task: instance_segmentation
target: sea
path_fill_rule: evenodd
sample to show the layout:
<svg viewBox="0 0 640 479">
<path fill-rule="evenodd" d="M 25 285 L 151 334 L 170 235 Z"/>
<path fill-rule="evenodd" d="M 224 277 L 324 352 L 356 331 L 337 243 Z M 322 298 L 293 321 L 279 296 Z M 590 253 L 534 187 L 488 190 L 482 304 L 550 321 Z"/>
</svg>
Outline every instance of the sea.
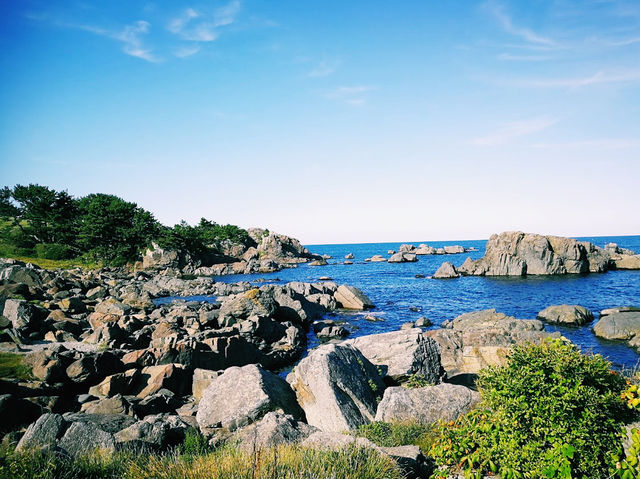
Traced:
<svg viewBox="0 0 640 479">
<path fill-rule="evenodd" d="M 591 310 L 596 318 L 593 323 L 578 327 L 546 325 L 546 331 L 558 331 L 584 351 L 602 355 L 609 359 L 615 368 L 633 368 L 639 365 L 640 355 L 622 342 L 607 341 L 597 338 L 592 331 L 602 309 L 620 306 L 640 305 L 640 271 L 611 271 L 601 274 L 513 277 L 463 277 L 455 279 L 437 280 L 431 278 L 442 262 L 449 261 L 459 267 L 467 257 L 478 259 L 484 255 L 487 240 L 467 241 L 423 241 L 396 243 L 379 243 L 306 245 L 310 252 L 332 256 L 325 267 L 302 264 L 297 267 L 267 274 L 217 276 L 215 280 L 223 282 L 252 281 L 259 285 L 267 283 L 283 284 L 291 281 L 316 282 L 327 276 L 337 283 L 355 286 L 364 292 L 376 306 L 373 310 L 353 313 L 329 313 L 326 318 L 344 322 L 352 337 L 398 330 L 404 322 L 412 322 L 423 316 L 432 320 L 434 329 L 463 313 L 491 308 L 520 319 L 532 319 L 543 309 L 550 305 L 571 304 L 584 306 Z M 478 250 L 462 254 L 418 256 L 418 261 L 414 263 L 364 262 L 365 258 L 378 254 L 388 257 L 387 250 L 398 250 L 402 243 L 417 245 L 423 243 L 437 248 L 449 245 L 458 245 Z M 587 241 L 601 247 L 611 242 L 640 254 L 640 236 L 612 236 L 608 237 L 581 237 L 576 239 Z M 308 345 L 311 349 L 320 343 L 311 331 L 308 337 Z M 345 254 L 354 254 L 353 265 L 344 265 Z M 373 322 L 364 318 L 370 314 L 381 320 Z"/>
</svg>

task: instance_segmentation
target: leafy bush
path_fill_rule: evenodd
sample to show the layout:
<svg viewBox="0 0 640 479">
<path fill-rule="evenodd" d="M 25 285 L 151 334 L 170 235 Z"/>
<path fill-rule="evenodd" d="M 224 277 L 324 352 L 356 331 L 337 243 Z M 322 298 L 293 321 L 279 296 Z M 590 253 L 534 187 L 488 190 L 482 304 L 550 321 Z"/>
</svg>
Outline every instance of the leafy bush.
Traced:
<svg viewBox="0 0 640 479">
<path fill-rule="evenodd" d="M 519 477 L 534 478 L 567 478 L 571 477 L 594 478 L 607 477 L 612 471 L 611 456 L 620 450 L 620 424 L 629 416 L 620 395 L 625 387 L 625 382 L 621 375 L 611 371 L 609 362 L 598 355 L 583 355 L 573 346 L 558 340 L 548 340 L 539 345 L 518 346 L 513 349 L 505 366 L 488 368 L 479 374 L 478 385 L 483 401 L 481 408 L 442 428 L 440 436 L 430 451 L 444 475 L 449 468 L 485 473 L 496 472 L 504 479 Z"/>
<path fill-rule="evenodd" d="M 358 427 L 356 431 L 357 436 L 364 437 L 376 444 L 383 447 L 394 447 L 408 445 L 419 445 L 424 451 L 428 451 L 434 438 L 434 427 L 430 425 L 421 424 L 417 422 L 401 422 L 397 423 L 377 422 L 372 422 Z"/>
<path fill-rule="evenodd" d="M 70 259 L 74 256 L 72 248 L 70 246 L 61 244 L 43 244 L 45 243 L 35 245 L 35 250 L 37 257 L 45 259 L 58 260 Z"/>
<path fill-rule="evenodd" d="M 419 388 L 429 386 L 433 386 L 433 383 L 426 378 L 422 375 L 416 374 L 410 374 L 407 379 L 402 385 L 404 387 L 410 389 Z"/>
</svg>

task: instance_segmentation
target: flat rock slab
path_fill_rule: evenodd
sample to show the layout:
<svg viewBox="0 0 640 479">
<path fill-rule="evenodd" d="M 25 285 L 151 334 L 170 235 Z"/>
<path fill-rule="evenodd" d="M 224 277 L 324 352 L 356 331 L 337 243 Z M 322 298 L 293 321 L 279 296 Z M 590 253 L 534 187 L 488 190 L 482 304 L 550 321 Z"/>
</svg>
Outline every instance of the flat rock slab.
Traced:
<svg viewBox="0 0 640 479">
<path fill-rule="evenodd" d="M 441 375 L 440 348 L 436 341 L 424 335 L 420 329 L 413 328 L 404 330 L 359 337 L 344 343 L 352 345 L 360 351 L 370 361 L 375 365 L 380 367 L 382 374 L 391 378 L 396 381 L 402 381 L 412 375 L 416 375 L 433 384 L 438 383 Z"/>
<path fill-rule="evenodd" d="M 441 420 L 446 421 L 451 421 L 456 419 L 461 415 L 469 411 L 479 401 L 480 397 L 478 393 L 466 387 L 452 384 L 439 384 L 441 385 L 410 389 L 399 387 L 392 387 L 387 389 L 379 406 L 375 417 L 376 421 L 392 422 L 415 421 L 425 424 L 433 424 Z"/>
<path fill-rule="evenodd" d="M 538 313 L 537 319 L 543 320 L 549 323 L 576 325 L 582 325 L 588 323 L 594 319 L 593 313 L 588 309 L 584 307 L 576 305 L 568 305 L 553 305 L 546 308 Z"/>
<path fill-rule="evenodd" d="M 249 365 L 242 367 L 230 367 L 221 375 L 213 379 L 200 401 L 196 418 L 200 428 L 204 433 L 212 428 L 225 427 L 231 431 L 255 422 L 271 411 L 281 411 L 286 414 L 290 414 L 297 419 L 302 419 L 305 415 L 296 401 L 296 397 L 288 383 L 278 376 L 255 365 Z"/>
<path fill-rule="evenodd" d="M 614 340 L 630 340 L 640 334 L 640 312 L 636 311 L 626 311 L 606 315 L 599 320 L 595 325 L 593 329 L 596 336 L 607 339 Z"/>
</svg>

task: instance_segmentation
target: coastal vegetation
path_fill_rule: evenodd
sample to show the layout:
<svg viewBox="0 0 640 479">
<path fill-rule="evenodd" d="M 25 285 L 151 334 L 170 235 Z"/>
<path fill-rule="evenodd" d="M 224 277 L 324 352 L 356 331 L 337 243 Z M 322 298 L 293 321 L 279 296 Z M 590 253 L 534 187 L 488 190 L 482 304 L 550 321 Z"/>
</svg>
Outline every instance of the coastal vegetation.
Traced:
<svg viewBox="0 0 640 479">
<path fill-rule="evenodd" d="M 226 240 L 236 243 L 245 244 L 251 241 L 247 231 L 234 225 L 220 225 L 203 217 L 197 225 L 192 226 L 183 221 L 172 227 L 165 226 L 155 219 L 153 214 L 133 203 L 111 194 L 93 193 L 77 199 L 66 192 L 35 184 L 0 188 L 0 257 L 9 257 L 29 261 L 44 267 L 65 267 L 105 265 L 121 265 L 138 260 L 141 252 L 155 242 L 161 246 L 177 249 L 194 257 L 217 251 L 219 243 Z"/>
</svg>

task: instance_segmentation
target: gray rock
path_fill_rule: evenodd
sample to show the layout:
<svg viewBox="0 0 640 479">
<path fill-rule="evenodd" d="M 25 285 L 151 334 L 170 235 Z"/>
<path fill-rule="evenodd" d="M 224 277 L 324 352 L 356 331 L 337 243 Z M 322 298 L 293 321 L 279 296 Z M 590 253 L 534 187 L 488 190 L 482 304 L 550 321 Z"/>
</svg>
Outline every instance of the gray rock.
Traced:
<svg viewBox="0 0 640 479">
<path fill-rule="evenodd" d="M 57 446 L 63 449 L 70 455 L 75 456 L 97 449 L 105 451 L 115 451 L 114 435 L 99 428 L 96 424 L 89 422 L 73 422 L 67 429 L 62 437 L 57 442 Z"/>
<path fill-rule="evenodd" d="M 640 312 L 634 311 L 621 312 L 609 314 L 601 318 L 595 325 L 593 329 L 596 336 L 607 339 L 614 340 L 630 340 L 640 334 Z"/>
<path fill-rule="evenodd" d="M 587 249 L 584 244 L 573 239 L 551 236 L 545 236 L 534 234 L 527 234 L 520 232 L 506 232 L 499 235 L 492 235 L 487 243 L 485 256 L 479 260 L 473 261 L 469 260 L 456 269 L 462 274 L 495 276 L 512 275 L 518 276 L 527 275 L 552 275 L 574 273 L 585 273 L 590 271 L 589 261 Z"/>
<path fill-rule="evenodd" d="M 465 248 L 459 245 L 451 245 L 449 246 L 444 246 L 444 252 L 447 254 L 460 254 L 465 252 Z"/>
<path fill-rule="evenodd" d="M 461 276 L 456 269 L 454 265 L 449 262 L 444 262 L 438 269 L 433 276 L 434 279 L 442 279 L 457 278 Z"/>
<path fill-rule="evenodd" d="M 3 316 L 9 320 L 15 329 L 32 327 L 38 324 L 46 315 L 46 311 L 39 307 L 24 300 L 14 299 L 6 299 L 4 305 Z"/>
<path fill-rule="evenodd" d="M 361 291 L 355 287 L 344 285 L 340 285 L 334 294 L 334 298 L 338 302 L 339 306 L 345 309 L 362 310 L 375 307 L 374 306 L 370 299 Z"/>
<path fill-rule="evenodd" d="M 546 333 L 542 322 L 538 320 L 523 320 L 508 316 L 493 309 L 462 314 L 441 329 L 425 331 L 423 334 L 437 341 L 441 348 L 441 362 L 449 377 L 461 374 L 475 374 L 487 366 L 505 364 L 509 350 L 515 345 L 530 342 L 536 343 L 547 337 L 560 337 L 559 333 Z"/>
<path fill-rule="evenodd" d="M 220 309 L 218 320 L 221 327 L 226 327 L 231 326 L 251 316 L 264 317 L 272 316 L 276 310 L 277 305 L 272 295 L 265 293 L 258 289 L 252 289 L 242 293 L 238 294 L 223 302 Z"/>
<path fill-rule="evenodd" d="M 414 326 L 417 328 L 425 328 L 433 325 L 433 323 L 429 318 L 425 317 L 421 317 L 415 321 Z"/>
<path fill-rule="evenodd" d="M 115 440 L 116 444 L 148 449 L 159 451 L 181 444 L 190 425 L 177 415 L 162 414 L 148 416 L 115 434 Z"/>
<path fill-rule="evenodd" d="M 209 386 L 213 380 L 218 377 L 221 373 L 220 372 L 206 369 L 196 368 L 193 373 L 192 384 L 192 393 L 197 402 L 203 397 L 205 391 Z"/>
<path fill-rule="evenodd" d="M 420 329 L 413 328 L 404 330 L 360 337 L 344 342 L 356 348 L 372 363 L 377 366 L 383 375 L 391 378 L 395 381 L 400 382 L 413 375 L 417 375 L 433 384 L 438 383 L 441 375 L 440 352 L 440 347 L 436 341 L 424 335 Z"/>
<path fill-rule="evenodd" d="M 365 259 L 365 261 L 370 262 L 387 262 L 387 259 L 380 255 L 375 255 L 373 256 Z M 388 254 L 392 254 L 394 253 L 390 253 Z"/>
<path fill-rule="evenodd" d="M 550 323 L 556 323 L 576 325 L 582 325 L 588 323 L 594 319 L 593 313 L 585 307 L 574 305 L 552 305 L 538 313 L 537 318 Z"/>
<path fill-rule="evenodd" d="M 223 374 L 213 379 L 199 403 L 198 412 L 196 416 L 200 429 L 206 432 L 212 428 L 225 427 L 232 431 L 252 423 L 258 420 L 270 411 L 281 411 L 292 416 L 297 419 L 301 419 L 304 415 L 296 401 L 295 395 L 288 384 L 281 378 L 255 365 L 249 365 L 242 367 L 232 367 L 225 370 Z"/>
<path fill-rule="evenodd" d="M 34 423 L 29 426 L 16 447 L 18 451 L 26 449 L 55 444 L 58 439 L 64 434 L 68 426 L 68 422 L 59 414 L 46 413 L 39 417 Z"/>
<path fill-rule="evenodd" d="M 395 263 L 416 262 L 417 260 L 417 255 L 414 253 L 402 252 L 398 252 L 391 256 L 387 261 L 390 263 Z"/>
<path fill-rule="evenodd" d="M 479 400 L 479 394 L 466 387 L 452 384 L 438 384 L 440 385 L 411 389 L 407 389 L 403 387 L 392 387 L 385 390 L 384 396 L 378 407 L 376 415 L 376 421 L 392 422 L 415 421 L 426 424 L 434 424 L 440 421 L 451 421 L 456 419 L 461 415 L 469 411 Z"/>
<path fill-rule="evenodd" d="M 267 414 L 258 422 L 238 430 L 233 439 L 238 441 L 238 447 L 247 452 L 263 449 L 283 444 L 288 444 L 300 442 L 318 430 L 319 429 L 297 420 L 293 416 L 283 414 L 276 412 L 271 412 Z"/>
<path fill-rule="evenodd" d="M 600 310 L 600 315 L 601 317 L 612 314 L 616 313 L 625 312 L 640 312 L 640 307 L 632 306 L 621 306 L 623 307 L 608 308 L 601 311 Z"/>
<path fill-rule="evenodd" d="M 287 378 L 295 392 L 298 400 L 305 412 L 308 424 L 325 431 L 334 431 L 339 432 L 352 429 L 373 420 L 377 403 L 377 396 L 382 392 L 384 385 L 376 367 L 357 350 L 353 346 L 329 344 L 315 349 L 297 365 Z"/>
</svg>

